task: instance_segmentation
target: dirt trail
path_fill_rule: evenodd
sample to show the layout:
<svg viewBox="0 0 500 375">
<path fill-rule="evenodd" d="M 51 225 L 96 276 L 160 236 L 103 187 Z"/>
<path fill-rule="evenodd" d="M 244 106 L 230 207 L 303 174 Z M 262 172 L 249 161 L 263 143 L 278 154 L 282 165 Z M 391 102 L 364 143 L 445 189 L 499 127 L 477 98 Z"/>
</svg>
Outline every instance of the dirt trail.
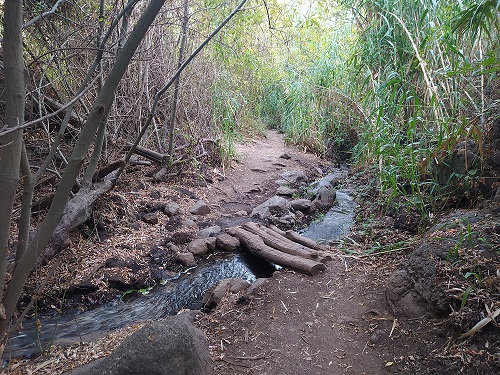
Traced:
<svg viewBox="0 0 500 375">
<path fill-rule="evenodd" d="M 327 265 L 327 270 L 319 275 L 311 277 L 286 270 L 277 272 L 248 297 L 230 295 L 210 314 L 197 314 L 196 324 L 207 334 L 216 372 L 221 375 L 254 374 L 268 375 L 321 374 L 371 374 L 404 373 L 413 374 L 450 373 L 437 361 L 433 362 L 432 351 L 445 346 L 446 332 L 440 325 L 421 319 L 407 320 L 393 317 L 387 309 L 384 284 L 400 258 L 400 254 L 358 259 L 346 256 L 339 251 Z M 246 219 L 250 210 L 275 193 L 278 186 L 275 182 L 284 171 L 302 170 L 312 177 L 318 177 L 328 169 L 319 159 L 283 143 L 283 136 L 271 130 L 265 138 L 236 146 L 241 161 L 224 171 L 213 171 L 212 182 L 204 187 L 189 186 L 194 197 L 178 199 L 178 203 L 186 210 L 199 198 L 205 199 L 212 209 L 212 213 L 196 221 L 200 228 L 216 223 L 224 227 L 233 226 Z M 103 355 L 135 329 L 135 327 L 92 343 L 54 351 L 49 355 L 33 361 L 23 361 L 13 373 L 25 373 L 44 363 L 44 373 L 58 373 Z M 159 224 L 151 226 L 140 222 L 132 228 L 125 228 L 123 236 L 131 245 L 126 249 L 116 245 L 112 248 L 114 252 L 126 251 L 129 257 L 132 249 L 139 249 L 135 256 L 140 260 L 146 256 L 147 250 L 142 255 L 140 243 L 156 243 L 163 236 L 168 217 L 159 214 Z M 175 187 L 141 182 L 138 195 L 132 175 L 130 183 L 121 185 L 132 191 L 114 192 L 127 197 L 135 197 L 134 205 L 171 196 Z M 95 247 L 95 258 L 107 259 L 100 248 L 110 248 L 106 241 Z"/>
</svg>

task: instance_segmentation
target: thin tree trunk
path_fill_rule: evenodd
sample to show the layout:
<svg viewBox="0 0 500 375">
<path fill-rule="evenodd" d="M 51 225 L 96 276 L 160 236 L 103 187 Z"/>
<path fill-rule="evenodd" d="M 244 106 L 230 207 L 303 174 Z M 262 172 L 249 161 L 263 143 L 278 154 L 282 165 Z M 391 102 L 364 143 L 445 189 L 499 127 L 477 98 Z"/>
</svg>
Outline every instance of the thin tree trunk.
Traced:
<svg viewBox="0 0 500 375">
<path fill-rule="evenodd" d="M 20 125 L 24 122 L 25 100 L 25 90 L 24 65 L 22 43 L 22 13 L 23 9 L 22 2 L 17 0 L 6 0 L 4 6 L 4 40 L 3 40 L 5 96 L 5 121 L 7 128 Z M 22 147 L 22 130 L 18 130 L 0 138 L 0 261 L 0 298 L 4 296 L 6 266 L 7 266 L 8 242 L 12 216 L 12 210 L 16 191 L 19 181 L 19 176 Z M 3 305 L 0 305 L 0 321 L 3 317 Z"/>
</svg>

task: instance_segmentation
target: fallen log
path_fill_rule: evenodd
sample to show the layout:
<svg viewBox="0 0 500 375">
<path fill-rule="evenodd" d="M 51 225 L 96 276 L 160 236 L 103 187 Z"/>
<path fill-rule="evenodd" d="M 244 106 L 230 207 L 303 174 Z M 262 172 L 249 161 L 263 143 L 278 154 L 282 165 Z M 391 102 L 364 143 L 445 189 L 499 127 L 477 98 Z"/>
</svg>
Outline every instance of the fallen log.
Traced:
<svg viewBox="0 0 500 375">
<path fill-rule="evenodd" d="M 291 230 L 284 231 L 280 229 L 275 226 L 271 225 L 270 228 L 274 231 L 283 236 L 293 241 L 315 250 L 327 251 L 328 249 L 326 246 L 318 244 L 313 240 L 304 236 L 303 236 L 298 233 Z"/>
<path fill-rule="evenodd" d="M 285 253 L 275 249 L 265 244 L 263 240 L 259 236 L 239 227 L 228 228 L 226 232 L 231 235 L 239 239 L 241 244 L 243 244 L 251 253 L 268 261 L 286 267 L 290 268 L 309 275 L 316 275 L 318 272 L 327 269 L 323 263 L 297 256 Z"/>
<path fill-rule="evenodd" d="M 286 232 L 284 231 L 280 231 L 284 234 L 283 235 L 272 229 L 262 226 L 259 227 L 268 234 L 272 236 L 288 242 L 295 245 L 296 246 L 300 245 L 301 246 L 309 251 L 313 251 L 317 253 L 318 257 L 322 258 L 321 262 L 326 262 L 332 260 L 332 256 L 328 253 L 328 249 L 315 250 L 302 244 L 295 242 L 289 238 L 285 237 Z M 275 229 L 279 230 L 279 228 Z"/>
<path fill-rule="evenodd" d="M 134 153 L 147 159 L 158 164 L 163 165 L 164 162 L 168 155 L 159 153 L 155 151 L 150 150 L 141 146 L 136 146 L 134 150 Z M 134 146 L 132 143 L 127 143 L 125 147 L 127 151 Z"/>
<path fill-rule="evenodd" d="M 259 225 L 253 222 L 248 222 L 243 225 L 243 229 L 247 230 L 259 236 L 266 245 L 289 254 L 295 255 L 325 263 L 329 260 L 331 260 L 331 257 L 322 256 L 319 252 L 292 241 L 282 236 L 275 236 L 266 232 L 264 227 L 259 227 Z"/>
</svg>

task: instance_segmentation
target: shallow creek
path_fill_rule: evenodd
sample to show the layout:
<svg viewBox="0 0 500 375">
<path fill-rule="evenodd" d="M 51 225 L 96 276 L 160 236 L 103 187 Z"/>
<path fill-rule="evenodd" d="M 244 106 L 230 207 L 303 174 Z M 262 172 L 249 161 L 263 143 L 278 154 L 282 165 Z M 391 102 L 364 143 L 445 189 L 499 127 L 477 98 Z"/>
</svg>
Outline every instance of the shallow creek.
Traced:
<svg viewBox="0 0 500 375">
<path fill-rule="evenodd" d="M 270 277 L 276 267 L 249 254 L 241 253 L 234 255 L 215 255 L 204 264 L 181 273 L 152 290 L 148 294 L 135 296 L 125 300 L 119 299 L 90 311 L 54 316 L 39 316 L 41 327 L 39 331 L 36 330 L 34 321 L 30 319 L 24 320 L 22 332 L 12 336 L 4 353 L 4 358 L 38 355 L 40 349 L 52 344 L 64 345 L 99 336 L 103 336 L 112 331 L 135 323 L 152 320 L 157 320 L 176 313 L 182 309 L 201 309 L 202 299 L 207 290 L 224 278 L 240 278 L 251 282 L 260 277 Z M 337 194 L 336 204 L 320 219 L 313 222 L 300 232 L 313 240 L 326 242 L 338 239 L 348 232 L 353 222 L 355 204 L 347 191 L 339 190 Z"/>
</svg>

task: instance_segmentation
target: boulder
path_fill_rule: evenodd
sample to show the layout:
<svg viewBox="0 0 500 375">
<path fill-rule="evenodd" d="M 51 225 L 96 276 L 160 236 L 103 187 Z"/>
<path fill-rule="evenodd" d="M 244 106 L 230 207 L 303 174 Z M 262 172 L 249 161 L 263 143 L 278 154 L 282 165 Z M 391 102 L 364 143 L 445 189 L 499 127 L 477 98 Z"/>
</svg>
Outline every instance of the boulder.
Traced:
<svg viewBox="0 0 500 375">
<path fill-rule="evenodd" d="M 166 215 L 169 217 L 175 216 L 183 213 L 183 211 L 180 207 L 180 206 L 175 203 L 167 203 L 165 206 L 163 211 L 165 215 Z"/>
<path fill-rule="evenodd" d="M 148 224 L 157 224 L 159 220 L 158 221 L 158 216 L 156 212 L 151 212 L 153 213 L 147 213 L 142 216 L 142 221 Z"/>
<path fill-rule="evenodd" d="M 216 238 L 214 237 L 209 237 L 205 239 L 205 242 L 207 245 L 208 250 L 211 251 L 215 250 L 216 246 Z"/>
<path fill-rule="evenodd" d="M 198 238 L 207 238 L 216 235 L 218 235 L 221 231 L 222 230 L 220 226 L 216 225 L 215 226 L 211 226 L 203 229 L 199 231 L 198 236 Z"/>
<path fill-rule="evenodd" d="M 307 199 L 298 199 L 290 201 L 290 206 L 295 210 L 302 211 L 306 211 L 310 210 L 313 205 L 311 201 Z"/>
<path fill-rule="evenodd" d="M 202 200 L 200 200 L 196 202 L 189 210 L 190 213 L 196 215 L 205 215 L 211 212 L 210 207 Z"/>
<path fill-rule="evenodd" d="M 347 170 L 338 169 L 317 181 L 316 181 L 311 185 L 313 194 L 317 194 L 320 189 L 324 186 L 331 187 L 335 187 L 339 185 L 343 181 L 347 178 L 348 174 Z"/>
<path fill-rule="evenodd" d="M 277 195 L 286 196 L 290 196 L 290 197 L 299 192 L 298 191 L 298 190 L 291 188 L 287 186 L 279 186 L 276 192 Z"/>
<path fill-rule="evenodd" d="M 97 360 L 66 373 L 68 375 L 134 375 L 138 374 L 149 375 L 214 375 L 213 366 L 204 334 L 192 324 L 187 314 L 181 314 L 147 325 L 130 336 L 108 356 L 103 359 Z"/>
<path fill-rule="evenodd" d="M 224 251 L 235 251 L 237 247 L 241 246 L 240 245 L 240 241 L 236 238 L 224 233 L 219 235 L 218 235 L 216 239 L 216 244 L 218 248 Z"/>
<path fill-rule="evenodd" d="M 194 256 L 191 252 L 180 252 L 176 254 L 175 258 L 177 262 L 186 267 L 191 267 L 196 266 L 196 262 Z"/>
<path fill-rule="evenodd" d="M 207 243 L 206 239 L 196 239 L 189 243 L 188 248 L 189 252 L 193 254 L 194 255 L 203 255 L 207 253 L 209 249 Z"/>
<path fill-rule="evenodd" d="M 336 197 L 336 193 L 334 189 L 332 187 L 325 185 L 320 188 L 316 194 L 316 195 L 313 201 L 314 206 L 319 209 L 325 209 L 329 208 L 334 204 Z"/>
<path fill-rule="evenodd" d="M 212 309 L 219 304 L 223 297 L 229 292 L 233 293 L 237 293 L 241 291 L 245 290 L 251 285 L 245 280 L 234 278 L 227 278 L 219 281 L 214 288 L 205 295 L 203 299 L 203 306 L 207 309 Z"/>
<path fill-rule="evenodd" d="M 307 176 L 305 172 L 303 171 L 292 170 L 290 171 L 285 171 L 280 177 L 288 183 L 293 185 L 302 183 L 307 181 Z"/>
<path fill-rule="evenodd" d="M 265 219 L 271 216 L 282 216 L 288 214 L 290 209 L 290 206 L 288 202 L 284 197 L 275 196 L 270 198 L 258 206 L 254 208 L 251 214 L 252 217 L 257 217 L 261 219 Z"/>
</svg>

